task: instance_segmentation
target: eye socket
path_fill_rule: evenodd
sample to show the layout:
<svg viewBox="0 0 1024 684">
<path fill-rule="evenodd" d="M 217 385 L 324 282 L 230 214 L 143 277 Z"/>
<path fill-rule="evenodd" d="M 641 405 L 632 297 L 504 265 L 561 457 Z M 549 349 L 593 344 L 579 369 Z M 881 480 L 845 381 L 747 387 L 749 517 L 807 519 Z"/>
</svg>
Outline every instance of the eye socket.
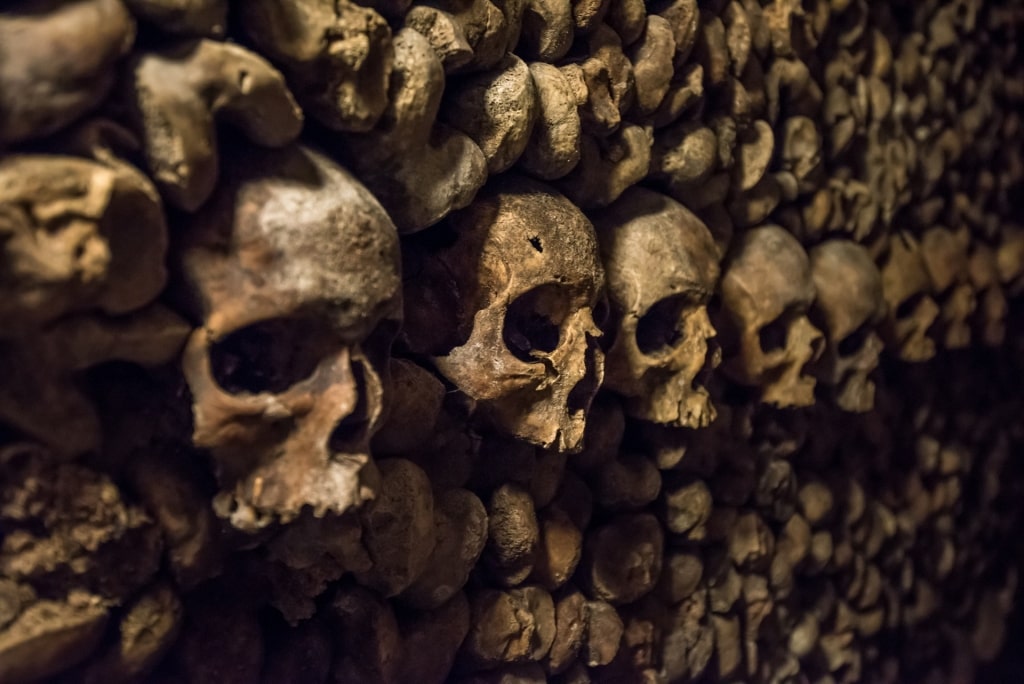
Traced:
<svg viewBox="0 0 1024 684">
<path fill-rule="evenodd" d="M 899 304 L 895 312 L 895 317 L 899 319 L 905 318 L 913 314 L 919 305 L 923 300 L 925 296 L 924 292 L 919 292 L 912 295 Z"/>
<path fill-rule="evenodd" d="M 864 347 L 871 332 L 871 327 L 868 323 L 864 323 L 857 329 L 842 339 L 837 346 L 839 355 L 845 357 L 855 354 Z"/>
<path fill-rule="evenodd" d="M 568 308 L 564 293 L 557 286 L 545 285 L 533 289 L 516 298 L 507 308 L 503 329 L 503 341 L 511 353 L 520 360 L 533 363 L 537 354 L 548 354 L 557 348 L 560 337 L 560 326 L 566 315 Z"/>
<path fill-rule="evenodd" d="M 694 307 L 693 299 L 685 294 L 679 294 L 660 300 L 648 309 L 638 321 L 636 332 L 636 339 L 639 350 L 646 355 L 655 355 L 667 352 L 675 348 L 683 338 L 682 325 L 684 314 Z"/>
<path fill-rule="evenodd" d="M 258 322 L 235 331 L 210 346 L 210 361 L 213 378 L 224 390 L 232 394 L 280 393 L 312 375 L 327 352 L 338 344 L 316 321 L 299 318 L 279 318 Z"/>
<path fill-rule="evenodd" d="M 770 353 L 785 348 L 787 340 L 791 317 L 785 314 L 775 320 L 762 327 L 759 333 L 759 339 L 761 347 L 764 353 Z"/>
</svg>

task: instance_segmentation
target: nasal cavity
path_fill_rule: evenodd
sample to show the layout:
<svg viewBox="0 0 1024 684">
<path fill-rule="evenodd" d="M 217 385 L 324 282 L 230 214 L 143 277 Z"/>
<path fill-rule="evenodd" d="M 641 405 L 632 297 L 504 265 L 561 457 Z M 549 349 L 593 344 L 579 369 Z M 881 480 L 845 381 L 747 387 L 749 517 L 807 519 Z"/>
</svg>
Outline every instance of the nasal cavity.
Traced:
<svg viewBox="0 0 1024 684">
<path fill-rule="evenodd" d="M 365 450 L 369 437 L 370 421 L 368 404 L 366 393 L 365 370 L 360 362 L 355 362 L 352 366 L 353 381 L 357 399 L 353 410 L 336 424 L 328 440 L 328 448 L 333 453 L 350 453 Z"/>
<path fill-rule="evenodd" d="M 570 415 L 587 412 L 593 399 L 599 388 L 596 363 L 596 353 L 595 345 L 588 340 L 588 344 L 584 360 L 585 368 L 585 375 L 570 392 L 567 398 L 567 410 Z"/>
</svg>

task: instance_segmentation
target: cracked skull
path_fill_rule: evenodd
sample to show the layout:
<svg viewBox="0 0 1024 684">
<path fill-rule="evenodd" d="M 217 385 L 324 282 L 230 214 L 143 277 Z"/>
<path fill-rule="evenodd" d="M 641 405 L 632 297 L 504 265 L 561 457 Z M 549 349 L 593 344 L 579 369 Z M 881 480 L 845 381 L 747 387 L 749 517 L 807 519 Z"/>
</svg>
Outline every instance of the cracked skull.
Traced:
<svg viewBox="0 0 1024 684">
<path fill-rule="evenodd" d="M 717 248 L 707 227 L 685 207 L 670 198 L 635 186 L 595 219 L 607 280 L 610 317 L 605 386 L 626 398 L 626 410 L 635 417 L 657 423 L 692 428 L 706 427 L 717 415 L 703 382 L 707 373 L 719 364 L 720 352 L 715 343 L 708 343 L 716 335 L 706 308 L 717 283 L 719 272 Z"/>
<path fill-rule="evenodd" d="M 318 154 L 298 146 L 277 152 L 252 150 L 234 157 L 219 192 L 188 225 L 183 253 L 183 274 L 201 324 L 187 345 L 182 365 L 194 399 L 194 444 L 212 450 L 221 489 L 214 502 L 218 513 L 243 530 L 257 529 L 275 521 L 290 522 L 308 505 L 316 516 L 347 511 L 373 496 L 376 471 L 368 457 L 368 442 L 380 423 L 387 359 L 401 311 L 399 251 L 396 229 L 381 206 L 349 173 Z"/>
<path fill-rule="evenodd" d="M 807 255 L 797 240 L 781 227 L 769 225 L 747 231 L 739 239 L 724 269 L 720 286 L 722 315 L 717 327 L 723 339 L 724 360 L 723 369 L 737 383 L 760 388 L 762 401 L 779 407 L 808 406 L 814 402 L 815 378 L 805 372 L 805 368 L 821 355 L 824 337 L 806 316 L 816 295 Z"/>
<path fill-rule="evenodd" d="M 406 242 L 408 320 L 405 326 L 409 344 L 415 351 L 432 356 L 440 373 L 476 402 L 477 415 L 495 428 L 545 448 L 572 451 L 580 449 L 587 412 L 603 376 L 603 355 L 597 343 L 601 333 L 593 317 L 604 278 L 592 224 L 570 201 L 540 182 L 509 175 L 492 182 L 468 208 L 456 212 L 444 223 Z"/>
<path fill-rule="evenodd" d="M 875 330 L 885 314 L 881 275 L 866 248 L 848 240 L 831 240 L 812 249 L 809 255 L 816 292 L 816 298 L 810 317 L 825 332 L 826 346 L 823 355 L 811 370 L 821 383 L 835 387 L 836 403 L 845 410 L 855 412 L 871 411 L 874 404 L 875 386 L 868 376 L 878 365 L 883 344 Z"/>
</svg>

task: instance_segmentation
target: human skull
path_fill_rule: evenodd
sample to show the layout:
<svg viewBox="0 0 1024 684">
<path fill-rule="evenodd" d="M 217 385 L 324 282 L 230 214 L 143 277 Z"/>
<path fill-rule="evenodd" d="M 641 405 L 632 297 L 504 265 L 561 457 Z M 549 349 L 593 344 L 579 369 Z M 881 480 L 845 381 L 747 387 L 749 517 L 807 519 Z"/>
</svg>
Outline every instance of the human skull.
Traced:
<svg viewBox="0 0 1024 684">
<path fill-rule="evenodd" d="M 823 346 L 822 334 L 809 320 L 807 314 L 816 295 L 807 255 L 797 240 L 779 226 L 768 225 L 747 231 L 738 239 L 733 252 L 727 260 L 720 285 L 723 317 L 717 327 L 722 336 L 725 358 L 723 369 L 733 380 L 741 384 L 761 388 L 761 401 L 780 407 L 807 406 L 814 403 L 815 378 L 805 372 L 805 367 L 820 356 Z"/>
<path fill-rule="evenodd" d="M 592 225 L 571 202 L 541 182 L 507 174 L 491 182 L 470 206 L 451 215 L 445 223 L 405 241 L 407 311 L 406 334 L 412 350 L 431 356 L 439 372 L 476 402 L 476 415 L 497 429 L 542 447 L 571 452 L 580 449 L 587 411 L 602 379 L 604 358 L 597 341 L 601 334 L 594 317 L 604 276 Z"/>
<path fill-rule="evenodd" d="M 919 244 L 913 236 L 903 231 L 892 236 L 887 253 L 882 255 L 881 270 L 884 296 L 888 309 L 887 317 L 881 328 L 882 335 L 887 347 L 902 361 L 919 362 L 931 359 L 935 353 L 935 342 L 926 334 L 939 313 L 939 308 L 930 295 L 932 283 L 922 257 Z"/>
<path fill-rule="evenodd" d="M 924 231 L 921 241 L 921 252 L 925 267 L 931 281 L 933 295 L 941 302 L 935 335 L 945 348 L 955 349 L 969 347 L 971 342 L 971 332 L 970 319 L 977 308 L 977 300 L 975 290 L 969 279 L 969 265 L 968 260 L 969 236 L 966 230 L 956 233 L 944 227 L 936 226 Z"/>
<path fill-rule="evenodd" d="M 194 398 L 194 444 L 211 450 L 222 490 L 214 500 L 216 511 L 241 530 L 253 531 L 275 521 L 290 522 L 308 505 L 316 516 L 344 512 L 373 496 L 375 471 L 369 461 L 368 442 L 380 423 L 388 354 L 401 314 L 398 234 L 381 205 L 347 172 L 312 150 L 294 146 L 282 151 L 252 150 L 234 155 L 224 183 L 211 201 L 188 223 L 183 246 L 183 273 L 201 323 L 187 344 L 182 365 Z"/>
<path fill-rule="evenodd" d="M 826 342 L 825 352 L 811 370 L 821 383 L 835 387 L 837 405 L 850 412 L 864 412 L 873 409 L 875 386 L 867 375 L 877 367 L 883 344 L 875 329 L 885 314 L 881 275 L 867 250 L 853 241 L 837 239 L 826 242 L 812 249 L 809 254 L 812 274 L 817 296 L 811 311 L 811 319 L 824 331 Z"/>
<path fill-rule="evenodd" d="M 707 426 L 716 416 L 703 377 L 719 364 L 720 350 L 710 340 L 716 336 L 706 309 L 717 283 L 719 272 L 717 247 L 707 227 L 690 211 L 669 197 L 635 186 L 594 219 L 605 267 L 611 315 L 607 329 L 612 337 L 607 353 L 605 386 L 625 397 L 628 414 L 647 421 L 680 427 L 698 428 Z"/>
<path fill-rule="evenodd" d="M 27 329 L 37 328 L 65 315 L 93 311 L 116 315 L 139 309 L 157 296 L 166 284 L 167 230 L 160 201 L 153 184 L 128 164 L 106 165 L 80 158 L 48 155 L 11 155 L 0 160 L 0 318 L 5 322 L 0 337 L 21 334 Z"/>
</svg>

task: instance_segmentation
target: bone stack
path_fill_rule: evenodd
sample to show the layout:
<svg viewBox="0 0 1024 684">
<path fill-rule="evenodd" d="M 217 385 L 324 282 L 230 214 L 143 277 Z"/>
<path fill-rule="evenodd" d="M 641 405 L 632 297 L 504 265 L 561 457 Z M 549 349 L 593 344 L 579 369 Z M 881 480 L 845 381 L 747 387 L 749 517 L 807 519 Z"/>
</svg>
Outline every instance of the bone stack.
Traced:
<svg viewBox="0 0 1024 684">
<path fill-rule="evenodd" d="M 11 0 L 0 11 L 0 535 L 0 682 L 430 683 L 435 682 L 994 682 L 1015 607 L 1021 558 L 1013 544 L 1024 512 L 1020 383 L 1024 368 L 1023 59 L 1024 4 L 991 0 L 431 0 Z"/>
</svg>

